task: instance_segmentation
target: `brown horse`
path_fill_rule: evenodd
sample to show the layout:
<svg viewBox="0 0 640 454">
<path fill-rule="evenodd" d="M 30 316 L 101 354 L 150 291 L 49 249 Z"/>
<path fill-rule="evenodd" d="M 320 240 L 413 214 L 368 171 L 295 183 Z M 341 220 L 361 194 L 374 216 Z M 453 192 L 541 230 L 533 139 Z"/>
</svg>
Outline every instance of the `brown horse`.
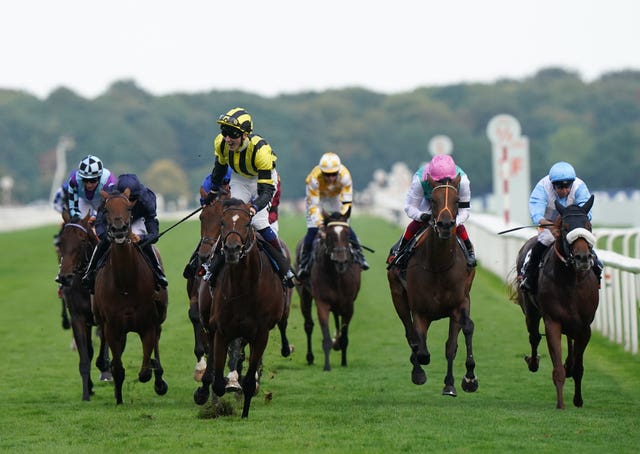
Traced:
<svg viewBox="0 0 640 454">
<path fill-rule="evenodd" d="M 447 371 L 444 381 L 443 395 L 456 396 L 453 372 L 453 365 L 458 345 L 457 341 L 460 330 L 464 333 L 466 349 L 466 373 L 462 381 L 462 389 L 467 392 L 475 392 L 479 385 L 474 372 L 475 362 L 472 351 L 474 324 L 470 316 L 470 292 L 476 269 L 467 267 L 465 255 L 456 237 L 456 218 L 458 211 L 458 191 L 460 175 L 454 179 L 439 183 L 429 177 L 428 182 L 432 189 L 430 201 L 433 216 L 430 224 L 417 241 L 414 252 L 407 262 L 406 272 L 393 267 L 388 270 L 388 277 L 392 298 L 396 311 L 404 326 L 406 339 L 411 349 L 412 383 L 420 385 L 426 383 L 427 377 L 421 366 L 430 364 L 430 355 L 427 345 L 427 331 L 432 322 L 444 318 L 449 318 L 449 332 L 446 344 Z"/>
<path fill-rule="evenodd" d="M 286 312 L 286 293 L 280 278 L 267 255 L 259 249 L 257 235 L 251 223 L 250 205 L 233 198 L 224 202 L 224 209 L 221 224 L 221 238 L 225 259 L 225 263 L 217 279 L 213 294 L 213 302 L 208 323 L 210 349 L 208 357 L 214 360 L 207 363 L 207 368 L 202 378 L 202 386 L 194 392 L 194 401 L 201 406 L 209 399 L 209 386 L 213 383 L 213 390 L 218 397 L 224 395 L 226 383 L 223 373 L 229 343 L 238 338 L 244 338 L 250 347 L 249 363 L 247 372 L 242 381 L 244 399 L 242 417 L 248 417 L 251 401 L 256 389 L 256 373 L 267 345 L 270 331 L 276 324 L 282 320 Z M 289 356 L 290 350 L 285 333 L 280 332 L 283 336 L 282 355 Z"/>
<path fill-rule="evenodd" d="M 539 365 L 538 346 L 541 339 L 539 331 L 539 322 L 543 318 L 548 348 L 553 366 L 552 378 L 556 389 L 557 399 L 556 408 L 564 410 L 563 387 L 566 377 L 573 377 L 575 386 L 573 401 L 575 406 L 582 407 L 583 403 L 581 384 L 584 371 L 583 361 L 584 353 L 591 336 L 591 324 L 594 319 L 599 302 L 598 278 L 592 270 L 595 257 L 592 250 L 595 238 L 591 232 L 591 226 L 588 215 L 594 200 L 593 195 L 582 207 L 575 205 L 564 207 L 556 201 L 555 206 L 560 215 L 556 220 L 553 229 L 555 242 L 542 259 L 538 280 L 538 294 L 531 294 L 522 290 L 514 283 L 514 295 L 525 316 L 531 350 L 531 356 L 524 357 L 531 372 L 537 372 Z M 517 259 L 517 269 L 521 269 L 527 254 L 538 239 L 534 236 L 520 249 Z M 567 339 L 567 356 L 563 366 L 561 342 L 563 333 Z"/>
<path fill-rule="evenodd" d="M 316 303 L 317 315 L 323 338 L 322 345 L 324 353 L 324 371 L 331 370 L 329 359 L 331 348 L 341 351 L 341 366 L 347 367 L 348 328 L 354 312 L 354 306 L 361 284 L 361 267 L 354 259 L 354 253 L 350 244 L 349 210 L 343 215 L 337 212 L 330 214 L 323 212 L 324 222 L 315 242 L 313 263 L 308 280 L 298 283 L 296 287 L 300 298 L 305 331 L 307 338 L 307 353 L 306 357 L 308 364 L 313 364 L 314 360 L 311 344 L 311 338 L 314 324 L 311 311 L 313 299 Z M 336 338 L 332 341 L 329 325 L 330 314 L 333 314 L 336 332 Z M 297 245 L 297 263 L 299 263 L 303 239 Z"/>
<path fill-rule="evenodd" d="M 64 211 L 63 216 L 64 224 L 59 236 L 60 267 L 57 281 L 61 284 L 62 298 L 70 314 L 73 334 L 80 360 L 79 369 L 83 387 L 82 399 L 88 401 L 93 393 L 93 384 L 90 374 L 91 363 L 94 353 L 92 342 L 92 326 L 95 326 L 91 305 L 91 293 L 81 285 L 81 279 L 98 239 L 89 221 L 90 213 L 77 222 L 70 222 L 69 212 Z M 95 366 L 101 371 L 100 381 L 111 381 L 111 376 L 108 349 L 100 330 L 96 330 L 96 335 L 100 340 L 100 347 Z"/>
<path fill-rule="evenodd" d="M 194 371 L 194 377 L 195 381 L 201 381 L 206 365 L 206 335 L 202 320 L 208 320 L 211 303 L 210 285 L 202 278 L 205 270 L 202 266 L 208 259 L 215 249 L 219 240 L 223 200 L 227 199 L 229 195 L 221 194 L 218 198 L 204 206 L 199 216 L 201 229 L 198 251 L 199 268 L 194 277 L 187 279 L 187 293 L 190 301 L 188 314 L 193 327 L 194 335 L 194 353 L 197 362 Z M 200 187 L 201 198 L 205 198 L 208 194 Z"/>
<path fill-rule="evenodd" d="M 165 319 L 168 300 L 166 289 L 157 288 L 152 270 L 139 248 L 132 240 L 136 238 L 131 229 L 131 210 L 135 202 L 129 201 L 129 188 L 122 193 L 114 192 L 110 194 L 102 191 L 108 235 L 111 243 L 104 266 L 97 271 L 93 304 L 96 321 L 102 326 L 104 335 L 112 353 L 112 372 L 114 380 L 114 393 L 117 405 L 122 403 L 122 387 L 125 377 L 122 356 L 126 345 L 127 333 L 134 332 L 138 334 L 142 343 L 143 356 L 141 368 L 137 376 L 142 383 L 151 380 L 152 370 L 155 377 L 154 388 L 157 394 L 164 395 L 169 387 L 164 380 L 159 354 L 159 342 L 162 323 Z"/>
</svg>

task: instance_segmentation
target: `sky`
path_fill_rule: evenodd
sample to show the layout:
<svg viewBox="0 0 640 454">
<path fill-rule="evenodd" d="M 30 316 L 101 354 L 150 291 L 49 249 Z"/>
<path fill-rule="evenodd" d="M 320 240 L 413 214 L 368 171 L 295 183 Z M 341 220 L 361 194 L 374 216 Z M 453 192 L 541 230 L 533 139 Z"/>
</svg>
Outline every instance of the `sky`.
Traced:
<svg viewBox="0 0 640 454">
<path fill-rule="evenodd" d="M 182 0 L 178 1 L 158 0 L 16 0 L 0 2 L 0 89 L 18 89 L 43 98 L 61 86 L 89 99 L 104 93 L 115 81 L 132 80 L 142 89 L 155 95 L 237 89 L 268 97 L 302 92 L 359 87 L 385 94 L 410 92 L 419 87 L 494 81 L 501 78 L 524 79 L 547 67 L 559 67 L 576 72 L 588 83 L 607 72 L 629 69 L 640 70 L 640 0 L 465 0 L 449 1 L 415 0 Z"/>
</svg>

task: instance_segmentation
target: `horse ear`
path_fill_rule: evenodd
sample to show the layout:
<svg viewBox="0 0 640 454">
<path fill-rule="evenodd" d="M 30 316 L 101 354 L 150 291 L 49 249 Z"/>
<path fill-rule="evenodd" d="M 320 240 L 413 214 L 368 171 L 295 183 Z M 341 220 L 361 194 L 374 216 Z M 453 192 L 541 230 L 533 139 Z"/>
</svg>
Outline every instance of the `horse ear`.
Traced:
<svg viewBox="0 0 640 454">
<path fill-rule="evenodd" d="M 588 213 L 591 209 L 593 205 L 594 201 L 594 195 L 592 194 L 588 201 L 582 206 L 583 209 L 585 213 Z"/>
<path fill-rule="evenodd" d="M 556 209 L 561 216 L 563 215 L 565 211 L 565 207 L 559 203 L 557 199 L 554 201 L 555 207 Z"/>
<path fill-rule="evenodd" d="M 351 212 L 352 206 L 349 206 L 349 207 L 345 213 L 344 212 L 344 216 L 343 214 L 345 220 L 348 219 L 349 219 Z"/>
<path fill-rule="evenodd" d="M 123 193 L 127 198 L 128 199 L 130 195 L 130 193 L 131 193 L 129 188 L 125 188 L 124 192 Z"/>
<path fill-rule="evenodd" d="M 199 191 L 202 198 L 205 198 L 207 195 L 207 193 L 201 186 Z"/>
<path fill-rule="evenodd" d="M 103 200 L 106 200 L 109 196 L 109 195 L 105 190 L 101 190 L 100 193 Z"/>
<path fill-rule="evenodd" d="M 427 181 L 430 187 L 434 188 L 437 184 L 437 181 L 434 180 L 431 176 L 432 175 L 428 175 L 427 177 Z"/>
<path fill-rule="evenodd" d="M 454 187 L 458 188 L 461 180 L 461 174 L 458 174 L 451 182 L 451 183 Z"/>
<path fill-rule="evenodd" d="M 83 219 L 84 223 L 86 223 L 88 224 L 92 216 L 91 211 L 89 210 Z"/>
<path fill-rule="evenodd" d="M 70 219 L 70 216 L 69 211 L 65 208 L 64 210 L 63 208 L 62 215 L 63 220 L 66 224 Z"/>
</svg>

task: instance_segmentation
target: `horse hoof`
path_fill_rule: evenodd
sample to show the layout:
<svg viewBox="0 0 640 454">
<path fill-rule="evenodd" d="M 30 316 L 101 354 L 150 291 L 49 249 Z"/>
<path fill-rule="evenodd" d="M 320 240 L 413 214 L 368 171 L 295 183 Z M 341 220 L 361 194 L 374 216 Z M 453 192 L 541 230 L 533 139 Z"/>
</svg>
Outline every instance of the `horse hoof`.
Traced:
<svg viewBox="0 0 640 454">
<path fill-rule="evenodd" d="M 198 405 L 203 405 L 207 402 L 209 395 L 208 389 L 198 388 L 194 391 L 194 402 Z"/>
<path fill-rule="evenodd" d="M 110 371 L 104 371 L 100 373 L 99 380 L 102 382 L 111 382 L 113 381 L 113 377 Z"/>
<path fill-rule="evenodd" d="M 454 386 L 452 385 L 447 385 L 443 388 L 442 395 L 444 395 L 453 397 L 457 397 L 457 394 Z"/>
<path fill-rule="evenodd" d="M 537 372 L 539 365 L 540 356 L 538 355 L 537 354 L 535 358 L 526 355 L 524 359 L 527 364 L 530 371 L 533 372 Z"/>
<path fill-rule="evenodd" d="M 468 392 L 473 392 L 477 391 L 479 384 L 477 379 L 478 378 L 474 376 L 474 377 L 470 379 L 464 376 L 461 384 L 463 391 Z"/>
<path fill-rule="evenodd" d="M 154 385 L 154 389 L 157 395 L 164 395 L 167 393 L 168 389 L 168 384 L 163 380 L 159 381 L 161 382 L 156 382 Z"/>
<path fill-rule="evenodd" d="M 139 373 L 138 378 L 140 382 L 144 383 L 148 382 L 151 378 L 152 374 L 151 369 L 147 369 Z"/>
<path fill-rule="evenodd" d="M 306 358 L 308 365 L 313 365 L 314 363 L 314 355 L 312 353 L 308 353 L 306 356 Z"/>
<path fill-rule="evenodd" d="M 427 381 L 427 377 L 425 371 L 420 368 L 414 370 L 413 369 L 411 379 L 412 377 L 412 382 L 417 385 L 424 385 Z"/>
</svg>

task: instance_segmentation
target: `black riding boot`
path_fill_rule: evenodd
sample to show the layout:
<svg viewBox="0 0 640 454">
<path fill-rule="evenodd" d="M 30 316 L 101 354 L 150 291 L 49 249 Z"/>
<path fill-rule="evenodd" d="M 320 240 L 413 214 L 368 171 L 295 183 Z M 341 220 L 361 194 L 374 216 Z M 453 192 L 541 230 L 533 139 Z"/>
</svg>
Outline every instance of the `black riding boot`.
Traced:
<svg viewBox="0 0 640 454">
<path fill-rule="evenodd" d="M 96 273 L 97 264 L 98 265 L 109 248 L 110 242 L 106 239 L 102 239 L 96 246 L 93 253 L 84 276 L 82 277 L 81 284 L 86 288 L 90 290 L 93 295 L 94 290 Z"/>
<path fill-rule="evenodd" d="M 141 248 L 143 252 L 147 258 L 150 264 L 156 280 L 159 285 L 163 288 L 167 288 L 168 284 L 164 272 L 156 255 L 151 244 L 147 244 Z"/>
<path fill-rule="evenodd" d="M 401 253 L 409 241 L 402 236 L 400 240 L 394 244 L 390 250 L 386 263 L 388 264 L 387 269 L 389 269 L 394 263 L 396 259 Z"/>
<path fill-rule="evenodd" d="M 524 278 L 520 285 L 521 289 L 534 294 L 537 290 L 537 285 L 540 261 L 547 248 L 548 247 L 538 241 L 532 248 L 528 264 L 527 263 Z"/>
<path fill-rule="evenodd" d="M 188 279 L 194 278 L 198 269 L 199 265 L 199 261 L 198 252 L 200 246 L 199 242 L 198 245 L 190 257 L 189 261 L 185 267 L 183 273 L 183 278 Z"/>
<path fill-rule="evenodd" d="M 354 257 L 355 260 L 360 266 L 364 271 L 368 270 L 370 267 L 364 255 L 361 245 L 356 242 L 352 242 Z"/>
<path fill-rule="evenodd" d="M 295 285 L 293 280 L 296 276 L 291 269 L 290 265 L 288 260 L 282 251 L 281 247 L 276 247 L 270 243 L 265 241 L 264 244 L 269 249 L 269 253 L 276 262 L 280 276 L 284 285 L 292 289 Z"/>
<path fill-rule="evenodd" d="M 463 241 L 467 250 L 467 265 L 470 267 L 475 267 L 477 266 L 477 262 L 473 246 L 470 240 L 468 239 Z"/>
<path fill-rule="evenodd" d="M 224 265 L 225 261 L 225 258 L 223 254 L 218 252 L 215 252 L 210 260 L 204 265 L 206 270 L 206 275 L 202 278 L 206 281 L 208 281 L 211 288 L 215 288 L 217 276 Z"/>
<path fill-rule="evenodd" d="M 303 244 L 300 256 L 300 260 L 298 266 L 298 270 L 297 274 L 299 279 L 306 279 L 309 275 L 311 260 L 311 252 L 313 244 L 307 247 Z"/>
</svg>

